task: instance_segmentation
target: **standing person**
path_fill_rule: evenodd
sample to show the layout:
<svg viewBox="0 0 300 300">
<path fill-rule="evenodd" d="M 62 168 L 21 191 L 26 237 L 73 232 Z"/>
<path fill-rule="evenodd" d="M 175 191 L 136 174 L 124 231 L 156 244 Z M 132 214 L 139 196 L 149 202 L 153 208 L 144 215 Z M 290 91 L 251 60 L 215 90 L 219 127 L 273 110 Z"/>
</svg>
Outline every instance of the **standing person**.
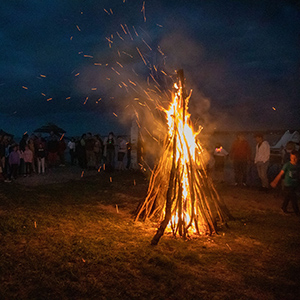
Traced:
<svg viewBox="0 0 300 300">
<path fill-rule="evenodd" d="M 15 144 L 12 146 L 12 150 L 9 155 L 9 159 L 8 162 L 10 166 L 10 171 L 8 175 L 8 178 L 4 181 L 7 182 L 11 182 L 11 179 L 16 179 L 18 175 L 18 171 L 20 164 L 20 153 L 19 148 L 17 144 Z"/>
<path fill-rule="evenodd" d="M 86 162 L 86 152 L 85 147 L 86 143 L 85 142 L 86 138 L 86 134 L 82 134 L 82 135 L 77 144 L 76 145 L 76 152 L 78 160 L 79 166 L 83 169 L 85 169 L 87 165 Z"/>
<path fill-rule="evenodd" d="M 36 164 L 35 166 L 36 160 L 36 150 L 35 146 L 36 148 L 35 139 L 36 139 L 35 135 L 32 135 L 28 141 L 28 146 L 30 150 L 31 150 L 33 155 L 32 164 L 32 170 L 35 174 L 36 170 Z"/>
<path fill-rule="evenodd" d="M 46 140 L 42 137 L 41 133 L 38 133 L 34 141 L 35 145 L 35 147 L 36 151 L 39 147 L 40 143 L 43 143 L 43 147 L 46 147 Z"/>
<path fill-rule="evenodd" d="M 124 159 L 127 149 L 127 144 L 124 138 L 120 136 L 119 136 L 117 140 L 118 142 L 118 150 L 117 157 L 118 163 L 117 168 L 120 172 L 120 170 L 124 170 L 124 162 L 123 164 Z"/>
<path fill-rule="evenodd" d="M 58 151 L 59 145 L 57 136 L 52 132 L 51 131 L 49 139 L 47 143 L 47 151 L 48 167 L 50 168 L 56 166 L 58 158 Z"/>
<path fill-rule="evenodd" d="M 42 142 L 39 143 L 37 151 L 36 157 L 37 155 L 37 161 L 38 173 L 41 174 L 41 173 L 44 174 L 45 172 L 45 159 L 46 155 L 45 144 Z"/>
<path fill-rule="evenodd" d="M 116 140 L 113 132 L 110 132 L 108 136 L 104 140 L 104 155 L 106 159 L 106 164 L 105 169 L 108 171 L 112 171 L 114 168 L 115 154 L 115 150 Z"/>
<path fill-rule="evenodd" d="M 213 154 L 215 162 L 215 166 L 214 164 L 215 170 L 215 176 L 217 181 L 224 182 L 224 171 L 225 161 L 227 158 L 229 154 L 222 146 L 220 143 L 217 143 Z"/>
<path fill-rule="evenodd" d="M 88 169 L 95 169 L 96 166 L 95 161 L 95 157 L 94 148 L 95 140 L 91 133 L 89 131 L 86 136 L 85 145 L 86 157 L 87 165 Z"/>
<path fill-rule="evenodd" d="M 5 166 L 4 170 L 5 178 L 9 178 L 8 177 L 11 172 L 11 170 L 9 162 L 9 156 L 12 150 L 15 143 L 11 137 L 12 136 L 4 136 L 5 154 Z"/>
<path fill-rule="evenodd" d="M 99 134 L 97 134 L 94 136 L 95 140 L 94 147 L 94 151 L 96 167 L 97 169 L 101 166 L 102 162 L 103 148 L 103 142 Z"/>
<path fill-rule="evenodd" d="M 256 150 L 254 162 L 257 168 L 259 178 L 261 179 L 262 189 L 267 191 L 269 187 L 269 183 L 267 173 L 269 164 L 270 154 L 270 147 L 269 143 L 265 140 L 262 134 L 256 134 L 255 137 L 257 143 L 256 146 Z"/>
<path fill-rule="evenodd" d="M 33 158 L 33 152 L 30 150 L 29 145 L 25 145 L 25 151 L 23 151 L 22 155 L 23 161 L 24 159 L 25 168 L 25 172 L 24 176 L 31 175 L 33 168 L 32 170 Z"/>
<path fill-rule="evenodd" d="M 59 139 L 58 144 L 58 154 L 60 162 L 60 166 L 65 166 L 65 156 L 66 144 L 63 136 Z"/>
<path fill-rule="evenodd" d="M 75 155 L 76 147 L 75 140 L 76 139 L 72 138 L 71 139 L 68 143 L 67 148 L 68 146 L 71 161 L 71 165 L 74 165 L 75 159 Z"/>
<path fill-rule="evenodd" d="M 298 162 L 299 157 L 299 153 L 294 149 L 290 154 L 290 161 L 284 164 L 281 170 L 274 180 L 270 183 L 271 187 L 275 188 L 283 175 L 284 177 L 284 200 L 281 208 L 284 213 L 287 213 L 287 207 L 290 201 L 292 202 L 292 206 L 295 213 L 298 217 L 300 215 L 297 200 L 297 188 L 299 187 L 300 177 L 300 168 Z"/>
<path fill-rule="evenodd" d="M 250 163 L 251 155 L 251 148 L 243 133 L 238 133 L 236 138 L 232 145 L 229 155 L 233 162 L 234 175 L 235 179 L 235 185 L 239 185 L 246 186 L 247 181 L 247 177 L 248 165 Z"/>
<path fill-rule="evenodd" d="M 27 145 L 28 141 L 28 134 L 26 133 L 25 132 L 19 144 L 19 150 L 21 153 L 25 151 L 25 145 Z M 23 175 L 25 174 L 25 165 L 23 157 L 21 155 L 19 169 L 19 173 Z"/>
</svg>

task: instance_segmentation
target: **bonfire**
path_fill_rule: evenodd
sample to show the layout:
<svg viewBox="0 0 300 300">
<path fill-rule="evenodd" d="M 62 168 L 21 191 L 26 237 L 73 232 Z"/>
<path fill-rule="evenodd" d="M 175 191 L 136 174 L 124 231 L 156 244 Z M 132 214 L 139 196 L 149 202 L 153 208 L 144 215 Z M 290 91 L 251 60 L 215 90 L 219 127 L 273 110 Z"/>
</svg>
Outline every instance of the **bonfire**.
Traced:
<svg viewBox="0 0 300 300">
<path fill-rule="evenodd" d="M 195 131 L 188 112 L 188 105 L 191 93 L 187 97 L 185 91 L 183 69 L 177 72 L 178 80 L 174 87 L 174 92 L 172 96 L 172 100 L 168 109 L 164 109 L 166 116 L 168 128 L 168 132 L 163 145 L 163 151 L 159 161 L 152 172 L 146 198 L 139 208 L 135 220 L 142 219 L 158 220 L 160 224 L 156 233 L 151 242 L 152 245 L 156 245 L 167 228 L 174 236 L 178 235 L 185 238 L 195 235 L 206 235 L 216 233 L 218 223 L 226 224 L 226 216 L 224 207 L 210 177 L 207 173 L 207 155 L 198 138 L 202 128 Z"/>
</svg>

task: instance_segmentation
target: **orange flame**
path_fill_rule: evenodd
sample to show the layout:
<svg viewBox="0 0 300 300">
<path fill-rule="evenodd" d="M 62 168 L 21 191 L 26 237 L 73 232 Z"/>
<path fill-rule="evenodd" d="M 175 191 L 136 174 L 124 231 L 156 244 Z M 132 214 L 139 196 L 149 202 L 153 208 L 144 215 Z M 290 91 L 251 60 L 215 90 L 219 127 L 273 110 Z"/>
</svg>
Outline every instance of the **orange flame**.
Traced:
<svg viewBox="0 0 300 300">
<path fill-rule="evenodd" d="M 190 96 L 184 98 L 183 91 L 183 87 L 175 84 L 175 91 L 171 102 L 168 109 L 164 109 L 166 116 L 168 128 L 168 133 L 163 148 L 163 152 L 159 162 L 153 170 L 149 185 L 147 196 L 136 217 L 137 221 L 142 214 L 144 219 L 159 218 L 161 224 L 155 236 L 151 242 L 155 245 L 164 230 L 171 231 L 174 236 L 178 234 L 185 237 L 195 233 L 199 235 L 206 234 L 211 234 L 216 232 L 216 226 L 217 220 L 224 224 L 225 218 L 221 210 L 219 196 L 213 185 L 211 178 L 207 175 L 206 166 L 208 160 L 207 153 L 200 143 L 197 138 L 202 129 L 202 126 L 195 132 L 190 119 L 190 114 L 187 110 Z"/>
</svg>

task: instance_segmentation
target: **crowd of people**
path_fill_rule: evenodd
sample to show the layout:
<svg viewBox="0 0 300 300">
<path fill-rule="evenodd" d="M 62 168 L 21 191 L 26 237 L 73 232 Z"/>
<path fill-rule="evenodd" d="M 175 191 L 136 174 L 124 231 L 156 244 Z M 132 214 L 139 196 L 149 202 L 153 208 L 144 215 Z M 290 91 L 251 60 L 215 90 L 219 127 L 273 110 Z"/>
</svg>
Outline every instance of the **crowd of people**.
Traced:
<svg viewBox="0 0 300 300">
<path fill-rule="evenodd" d="M 43 138 L 40 134 L 24 134 L 18 145 L 10 135 L 0 135 L 0 180 L 10 182 L 20 176 L 30 176 L 34 173 L 39 174 L 43 174 L 50 169 L 59 166 L 65 166 L 66 159 L 65 156 L 69 152 L 70 165 L 77 165 L 83 169 L 102 169 L 108 171 L 129 169 L 131 162 L 131 144 L 121 136 L 116 137 L 112 131 L 103 139 L 97 134 L 85 133 L 79 138 L 71 138 L 67 142 L 63 135 L 60 137 L 51 131 L 47 138 Z M 217 144 L 212 155 L 213 159 L 213 164 L 214 180 L 224 181 L 224 169 L 226 160 L 230 159 L 232 162 L 235 186 L 247 186 L 247 181 L 249 177 L 249 166 L 254 164 L 261 184 L 261 190 L 268 192 L 271 187 L 275 188 L 283 176 L 283 184 L 285 197 L 282 206 L 282 210 L 286 212 L 289 201 L 291 201 L 295 213 L 299 216 L 299 209 L 297 201 L 297 189 L 299 185 L 300 175 L 298 159 L 299 155 L 294 143 L 288 142 L 282 152 L 282 158 L 280 171 L 275 178 L 270 178 L 268 171 L 270 163 L 270 145 L 261 134 L 256 134 L 255 138 L 256 142 L 254 160 L 252 158 L 251 147 L 243 133 L 238 133 L 229 151 L 225 150 L 220 143 Z"/>
<path fill-rule="evenodd" d="M 255 137 L 256 142 L 254 158 L 254 165 L 261 184 L 260 190 L 267 192 L 272 188 L 276 187 L 283 177 L 283 188 L 284 200 L 281 208 L 284 213 L 287 213 L 287 207 L 290 201 L 291 203 L 295 214 L 300 216 L 297 197 L 300 180 L 299 151 L 297 148 L 295 143 L 289 141 L 281 151 L 281 159 L 280 170 L 275 178 L 270 178 L 268 172 L 270 164 L 270 147 L 269 142 L 265 140 L 263 134 L 256 134 Z M 252 165 L 252 157 L 251 148 L 243 133 L 238 133 L 233 143 L 229 152 L 224 149 L 219 142 L 216 146 L 213 153 L 214 161 L 215 179 L 223 181 L 224 179 L 224 170 L 225 162 L 228 158 L 232 160 L 235 184 L 237 186 L 247 186 L 247 181 L 249 174 L 250 165 Z"/>
<path fill-rule="evenodd" d="M 98 169 L 102 168 L 107 171 L 111 171 L 115 169 L 122 170 L 130 168 L 131 147 L 129 142 L 121 136 L 116 137 L 112 131 L 103 140 L 99 134 L 84 133 L 80 138 L 72 138 L 67 140 L 64 135 L 60 136 L 51 131 L 48 137 L 44 138 L 41 134 L 35 134 L 29 135 L 25 133 L 19 143 L 16 143 L 11 135 L 0 135 L 0 179 L 6 182 L 10 182 L 20 176 L 30 176 L 35 173 L 38 174 L 43 174 L 50 169 L 59 166 L 63 167 L 66 163 L 66 153 L 69 153 L 70 165 L 77 165 L 83 169 Z"/>
</svg>

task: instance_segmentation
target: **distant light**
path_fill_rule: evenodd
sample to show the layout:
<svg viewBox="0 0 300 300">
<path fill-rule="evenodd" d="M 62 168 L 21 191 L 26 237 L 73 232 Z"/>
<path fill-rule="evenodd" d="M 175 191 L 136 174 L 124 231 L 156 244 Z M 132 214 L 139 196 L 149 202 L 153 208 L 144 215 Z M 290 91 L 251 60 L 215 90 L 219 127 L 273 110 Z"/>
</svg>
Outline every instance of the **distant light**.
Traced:
<svg viewBox="0 0 300 300">
<path fill-rule="evenodd" d="M 271 108 L 275 111 L 277 109 L 274 107 Z"/>
</svg>

